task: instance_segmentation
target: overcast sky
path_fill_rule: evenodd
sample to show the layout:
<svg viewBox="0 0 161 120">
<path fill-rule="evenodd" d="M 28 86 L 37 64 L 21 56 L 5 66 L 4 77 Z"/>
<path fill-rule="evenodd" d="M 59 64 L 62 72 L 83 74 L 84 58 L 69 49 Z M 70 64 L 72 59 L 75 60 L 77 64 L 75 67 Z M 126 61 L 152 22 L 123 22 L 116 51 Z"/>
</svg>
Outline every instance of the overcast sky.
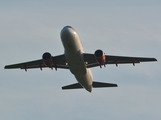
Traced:
<svg viewBox="0 0 161 120">
<path fill-rule="evenodd" d="M 27 1 L 13 0 L 0 1 L 0 52 L 1 58 L 0 69 L 0 119 L 3 120 L 59 120 L 110 120 L 157 120 L 161 119 L 161 60 L 161 0 L 120 0 L 87 0 L 89 1 L 83 0 L 79 1 L 71 0 L 64 2 L 53 0 L 29 0 Z M 39 70 L 41 69 L 28 70 L 27 72 L 18 69 L 14 70 L 4 70 L 4 65 L 40 59 L 43 53 L 49 51 L 53 56 L 64 53 L 64 49 L 61 43 L 60 36 L 61 29 L 66 25 L 70 25 L 76 30 L 79 35 L 85 51 L 89 53 L 93 53 L 98 49 L 102 49 L 107 55 L 111 55 L 143 57 L 153 57 L 157 58 L 158 62 L 136 64 L 135 68 L 132 64 L 126 65 L 120 65 L 117 67 L 114 65 L 109 65 L 105 68 L 92 68 L 94 81 L 114 83 L 118 84 L 118 88 L 113 88 L 93 89 L 92 94 L 83 89 L 81 90 L 74 90 L 62 91 L 61 87 L 69 84 L 76 83 L 74 76 L 67 70 L 58 69 L 58 71 L 47 69 Z"/>
</svg>

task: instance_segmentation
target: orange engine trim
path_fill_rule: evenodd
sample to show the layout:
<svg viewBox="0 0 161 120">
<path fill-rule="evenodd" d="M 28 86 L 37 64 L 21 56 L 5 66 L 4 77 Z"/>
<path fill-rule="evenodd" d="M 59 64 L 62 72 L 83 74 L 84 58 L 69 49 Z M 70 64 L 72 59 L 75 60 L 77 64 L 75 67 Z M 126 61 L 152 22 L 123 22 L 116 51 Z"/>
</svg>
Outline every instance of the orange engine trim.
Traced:
<svg viewBox="0 0 161 120">
<path fill-rule="evenodd" d="M 95 56 L 96 61 L 101 65 L 99 66 L 104 65 L 105 65 L 106 59 L 106 57 L 102 50 L 98 50 L 100 49 L 96 50 L 94 54 Z"/>
</svg>

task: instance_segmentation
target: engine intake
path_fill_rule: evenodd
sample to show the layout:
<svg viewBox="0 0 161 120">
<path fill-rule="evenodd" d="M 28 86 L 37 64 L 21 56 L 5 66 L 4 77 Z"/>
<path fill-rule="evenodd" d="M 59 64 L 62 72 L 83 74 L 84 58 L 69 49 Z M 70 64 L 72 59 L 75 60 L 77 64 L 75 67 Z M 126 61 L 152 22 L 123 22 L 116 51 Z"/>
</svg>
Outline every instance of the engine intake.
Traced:
<svg viewBox="0 0 161 120">
<path fill-rule="evenodd" d="M 101 50 L 96 50 L 95 53 L 95 57 L 98 58 L 102 57 L 103 55 L 103 51 Z"/>
<path fill-rule="evenodd" d="M 46 52 L 47 53 L 44 53 L 42 57 L 44 64 L 48 67 L 52 67 L 53 66 L 53 62 L 52 57 L 50 53 Z"/>
<path fill-rule="evenodd" d="M 100 64 L 100 66 L 101 68 L 103 64 L 105 67 L 106 58 L 105 53 L 104 55 L 103 51 L 98 49 L 99 50 L 96 50 L 94 54 L 95 56 L 95 58 L 98 64 Z"/>
</svg>

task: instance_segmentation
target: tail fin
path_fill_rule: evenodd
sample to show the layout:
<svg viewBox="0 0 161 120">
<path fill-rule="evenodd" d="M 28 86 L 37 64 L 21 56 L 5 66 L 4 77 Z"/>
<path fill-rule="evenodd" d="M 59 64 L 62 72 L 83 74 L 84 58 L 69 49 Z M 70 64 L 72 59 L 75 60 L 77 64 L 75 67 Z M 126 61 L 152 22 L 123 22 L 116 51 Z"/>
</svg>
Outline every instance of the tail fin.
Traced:
<svg viewBox="0 0 161 120">
<path fill-rule="evenodd" d="M 92 88 L 96 88 L 107 87 L 117 87 L 117 84 L 107 83 L 97 82 L 93 82 L 92 86 L 94 87 Z M 70 89 L 77 89 L 84 88 L 78 83 L 74 83 L 76 84 L 73 84 L 65 86 L 62 87 L 63 90 Z"/>
</svg>

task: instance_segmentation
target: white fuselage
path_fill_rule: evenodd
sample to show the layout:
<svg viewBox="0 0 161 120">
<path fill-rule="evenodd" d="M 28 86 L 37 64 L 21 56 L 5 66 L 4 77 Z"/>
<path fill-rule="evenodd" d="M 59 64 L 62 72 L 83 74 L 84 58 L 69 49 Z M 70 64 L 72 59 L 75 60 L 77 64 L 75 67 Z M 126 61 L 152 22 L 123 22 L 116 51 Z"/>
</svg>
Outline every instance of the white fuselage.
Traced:
<svg viewBox="0 0 161 120">
<path fill-rule="evenodd" d="M 65 51 L 65 57 L 70 70 L 73 75 L 74 73 L 74 75 L 77 80 L 84 88 L 90 92 L 92 91 L 92 74 L 90 69 L 86 67 L 83 57 L 83 48 L 78 35 L 75 30 L 71 27 L 69 26 L 65 26 L 61 31 L 61 38 Z"/>
</svg>

